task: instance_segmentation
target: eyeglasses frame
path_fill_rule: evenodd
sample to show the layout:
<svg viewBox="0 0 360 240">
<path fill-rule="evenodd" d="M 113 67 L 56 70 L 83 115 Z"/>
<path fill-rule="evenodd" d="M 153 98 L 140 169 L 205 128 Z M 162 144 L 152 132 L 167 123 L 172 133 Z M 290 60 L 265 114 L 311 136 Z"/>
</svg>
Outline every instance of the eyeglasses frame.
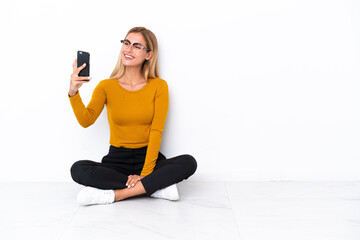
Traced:
<svg viewBox="0 0 360 240">
<path fill-rule="evenodd" d="M 148 52 L 152 51 L 141 44 L 136 42 L 132 44 L 128 39 L 123 39 L 125 40 L 120 40 L 121 43 L 124 44 L 124 42 L 128 42 L 130 44 L 129 47 L 132 45 L 133 46 L 135 45 L 141 47 L 141 49 L 144 49 Z"/>
</svg>

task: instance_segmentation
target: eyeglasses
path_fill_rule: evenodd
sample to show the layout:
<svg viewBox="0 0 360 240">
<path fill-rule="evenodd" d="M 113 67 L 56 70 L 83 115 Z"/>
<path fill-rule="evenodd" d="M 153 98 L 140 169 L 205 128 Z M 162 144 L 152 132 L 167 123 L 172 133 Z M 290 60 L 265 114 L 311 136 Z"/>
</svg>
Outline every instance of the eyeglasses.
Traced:
<svg viewBox="0 0 360 240">
<path fill-rule="evenodd" d="M 128 48 L 130 48 L 131 44 L 134 48 L 134 50 L 140 50 L 144 49 L 148 52 L 152 51 L 151 50 L 145 47 L 141 44 L 140 43 L 136 43 L 130 44 L 132 43 L 128 40 L 127 39 L 119 41 L 121 42 L 123 47 L 127 49 Z"/>
</svg>

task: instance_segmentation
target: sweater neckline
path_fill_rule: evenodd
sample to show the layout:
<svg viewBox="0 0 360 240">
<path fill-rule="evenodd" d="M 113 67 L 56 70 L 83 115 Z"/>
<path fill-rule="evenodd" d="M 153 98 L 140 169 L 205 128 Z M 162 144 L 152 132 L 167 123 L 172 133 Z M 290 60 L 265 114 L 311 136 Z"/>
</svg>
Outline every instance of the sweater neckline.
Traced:
<svg viewBox="0 0 360 240">
<path fill-rule="evenodd" d="M 140 92 L 146 89 L 148 86 L 151 80 L 151 78 L 149 78 L 147 82 L 141 89 L 135 90 L 128 90 L 126 89 L 119 83 L 117 78 L 112 79 L 115 81 L 116 85 L 118 85 L 118 86 L 122 91 L 133 94 Z"/>
</svg>

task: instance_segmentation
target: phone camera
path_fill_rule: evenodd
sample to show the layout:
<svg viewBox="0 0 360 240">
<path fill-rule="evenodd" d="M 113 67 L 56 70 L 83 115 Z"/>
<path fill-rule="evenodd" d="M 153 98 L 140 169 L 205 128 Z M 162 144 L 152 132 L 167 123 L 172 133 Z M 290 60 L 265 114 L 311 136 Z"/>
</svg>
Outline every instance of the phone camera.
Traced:
<svg viewBox="0 0 360 240">
<path fill-rule="evenodd" d="M 81 50 L 79 53 L 80 54 L 82 54 Z"/>
</svg>

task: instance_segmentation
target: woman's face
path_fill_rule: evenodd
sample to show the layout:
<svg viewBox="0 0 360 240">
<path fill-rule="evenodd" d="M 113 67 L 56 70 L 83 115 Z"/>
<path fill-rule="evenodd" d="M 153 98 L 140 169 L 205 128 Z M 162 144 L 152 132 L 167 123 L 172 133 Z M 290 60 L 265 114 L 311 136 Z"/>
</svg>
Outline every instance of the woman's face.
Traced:
<svg viewBox="0 0 360 240">
<path fill-rule="evenodd" d="M 127 35 L 128 36 L 124 39 L 124 43 L 122 44 L 121 55 L 122 62 L 124 66 L 129 67 L 133 67 L 142 66 L 142 65 L 145 60 L 149 60 L 153 56 L 153 51 L 147 52 L 147 50 L 141 47 L 147 47 L 146 44 L 145 40 L 141 33 L 131 33 Z"/>
</svg>

